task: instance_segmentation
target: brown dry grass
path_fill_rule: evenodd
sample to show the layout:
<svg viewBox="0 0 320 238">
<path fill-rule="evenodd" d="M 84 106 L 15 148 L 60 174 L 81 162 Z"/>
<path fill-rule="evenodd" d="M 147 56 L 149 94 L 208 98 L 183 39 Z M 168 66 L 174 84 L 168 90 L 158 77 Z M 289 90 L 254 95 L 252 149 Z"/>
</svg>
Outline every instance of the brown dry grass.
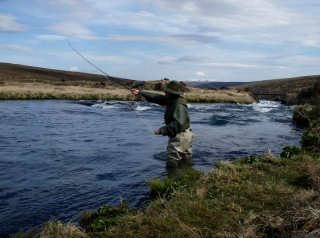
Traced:
<svg viewBox="0 0 320 238">
<path fill-rule="evenodd" d="M 21 236 L 14 236 L 15 238 L 44 237 L 113 237 L 117 238 L 122 237 L 126 238 L 133 237 L 165 237 L 169 238 L 196 237 L 279 237 L 290 238 L 295 237 L 299 238 L 306 237 L 314 238 L 320 236 L 320 196 L 318 188 L 320 163 L 319 158 L 303 154 L 289 159 L 278 159 L 269 153 L 264 156 L 254 158 L 246 158 L 233 162 L 220 162 L 209 174 L 201 175 L 195 171 L 191 170 L 184 171 L 177 180 L 167 179 L 151 186 L 153 190 L 162 184 L 173 190 L 167 199 L 159 194 L 159 198 L 150 202 L 148 206 L 136 212 L 127 213 L 118 219 L 116 223 L 102 231 L 84 233 L 79 227 L 68 224 L 64 225 L 59 222 L 50 222 L 35 236 Z"/>
<path fill-rule="evenodd" d="M 131 87 L 138 87 L 139 89 L 154 90 L 160 90 L 166 82 L 164 80 L 152 81 L 138 81 L 115 77 L 107 77 L 103 75 L 90 74 L 42 68 L 4 63 L 0 63 L 0 100 L 11 99 L 76 99 L 74 100 L 85 99 L 94 100 L 98 99 L 105 100 L 138 100 L 127 90 Z M 252 103 L 254 99 L 246 92 L 239 92 L 235 90 L 204 90 L 191 88 L 191 92 L 185 94 L 186 97 L 189 102 L 214 102 Z"/>
<path fill-rule="evenodd" d="M 53 85 L 41 83 L 7 83 L 7 84 L 0 86 L 0 99 L 90 99 L 113 100 L 132 100 L 136 99 L 127 91 L 129 90 L 119 88 L 111 87 L 101 88 L 78 86 Z"/>
<path fill-rule="evenodd" d="M 220 102 L 241 103 L 248 104 L 254 102 L 253 98 L 247 93 L 243 91 L 233 90 L 232 89 L 228 90 L 210 90 L 196 89 L 192 89 L 191 92 L 185 94 L 187 101 L 192 102 Z"/>
<path fill-rule="evenodd" d="M 52 221 L 54 222 L 50 222 L 46 223 L 44 228 L 41 232 L 39 238 L 50 238 L 54 237 L 65 238 L 85 238 L 89 237 L 80 229 L 78 225 L 74 224 L 64 224 L 59 221 Z"/>
<path fill-rule="evenodd" d="M 74 99 L 79 100 L 79 99 L 124 100 L 136 100 L 136 98 L 132 95 L 128 89 L 112 86 L 97 87 L 91 86 L 59 85 L 34 82 L 6 82 L 0 86 L 0 99 L 4 100 L 7 99 Z M 235 90 L 211 90 L 191 89 L 191 92 L 185 94 L 186 99 L 190 102 L 209 102 L 213 103 L 218 102 L 246 103 L 253 103 L 253 98 L 248 93 Z"/>
</svg>

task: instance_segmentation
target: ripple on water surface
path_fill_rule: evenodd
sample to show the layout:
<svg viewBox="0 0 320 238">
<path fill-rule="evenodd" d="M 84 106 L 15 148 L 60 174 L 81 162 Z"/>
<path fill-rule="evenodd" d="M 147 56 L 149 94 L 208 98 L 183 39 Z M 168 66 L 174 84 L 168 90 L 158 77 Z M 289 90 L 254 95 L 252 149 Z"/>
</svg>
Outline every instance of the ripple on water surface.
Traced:
<svg viewBox="0 0 320 238">
<path fill-rule="evenodd" d="M 165 154 L 168 138 L 153 135 L 142 120 L 146 120 L 154 130 L 162 126 L 164 109 L 157 105 L 143 102 L 93 101 L 1 101 L 1 110 L 6 113 L 0 114 L 0 223 L 0 237 L 7 237 L 9 233 L 15 232 L 19 229 L 30 229 L 41 225 L 49 219 L 60 219 L 64 221 L 76 221 L 82 212 L 96 208 L 105 203 L 115 205 L 122 200 L 128 201 L 130 207 L 138 207 L 145 203 L 149 197 L 148 179 L 165 176 Z M 269 147 L 275 154 L 280 153 L 282 147 L 288 144 L 298 144 L 302 132 L 290 123 L 292 109 L 277 103 L 265 101 L 251 105 L 229 104 L 188 104 L 192 123 L 192 128 L 196 136 L 196 141 L 193 148 L 195 168 L 207 171 L 218 161 L 224 159 L 232 160 L 240 156 L 265 153 Z"/>
</svg>

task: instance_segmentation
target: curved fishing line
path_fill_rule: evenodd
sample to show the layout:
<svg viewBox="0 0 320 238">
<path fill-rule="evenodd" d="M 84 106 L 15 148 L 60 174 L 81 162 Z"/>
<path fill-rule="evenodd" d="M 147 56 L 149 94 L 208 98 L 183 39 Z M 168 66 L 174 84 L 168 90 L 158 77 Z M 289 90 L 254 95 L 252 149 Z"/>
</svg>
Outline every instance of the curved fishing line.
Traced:
<svg viewBox="0 0 320 238">
<path fill-rule="evenodd" d="M 84 60 L 89 64 L 92 66 L 107 77 L 109 79 L 113 78 L 105 72 L 99 68 L 85 57 L 74 47 L 68 38 L 67 37 L 67 41 L 70 48 L 75 52 Z M 148 120 L 141 115 L 130 103 L 128 103 L 130 108 L 134 111 L 147 127 L 151 132 L 152 134 L 153 132 L 153 130 Z M 124 85 L 122 85 L 116 81 L 115 81 L 118 85 L 123 86 L 127 89 L 130 90 L 130 88 Z"/>
<path fill-rule="evenodd" d="M 112 77 L 99 68 L 87 59 L 76 49 L 74 47 L 71 43 L 69 39 L 67 38 L 68 45 L 69 45 L 71 49 L 77 53 L 80 57 L 92 66 L 99 71 L 109 78 L 113 78 Z"/>
</svg>

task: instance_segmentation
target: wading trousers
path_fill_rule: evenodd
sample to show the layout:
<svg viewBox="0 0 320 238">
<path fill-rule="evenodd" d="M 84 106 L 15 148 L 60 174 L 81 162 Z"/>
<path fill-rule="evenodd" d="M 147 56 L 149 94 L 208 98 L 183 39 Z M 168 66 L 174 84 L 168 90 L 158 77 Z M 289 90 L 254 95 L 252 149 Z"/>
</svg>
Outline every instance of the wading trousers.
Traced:
<svg viewBox="0 0 320 238">
<path fill-rule="evenodd" d="M 176 168 L 190 167 L 193 165 L 192 158 L 192 145 L 195 140 L 195 138 L 194 134 L 191 129 L 188 129 L 183 132 L 178 134 L 174 137 L 169 139 L 167 150 L 167 160 L 166 165 L 169 176 L 172 171 L 169 170 L 172 170 L 175 172 Z"/>
</svg>

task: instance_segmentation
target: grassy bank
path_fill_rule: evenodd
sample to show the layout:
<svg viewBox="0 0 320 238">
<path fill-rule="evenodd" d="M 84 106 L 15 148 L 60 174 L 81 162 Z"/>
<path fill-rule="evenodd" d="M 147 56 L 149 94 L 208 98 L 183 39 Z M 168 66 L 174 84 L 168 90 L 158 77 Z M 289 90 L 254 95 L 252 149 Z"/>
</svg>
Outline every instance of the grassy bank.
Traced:
<svg viewBox="0 0 320 238">
<path fill-rule="evenodd" d="M 105 207 L 95 212 L 85 214 L 82 219 L 82 228 L 76 225 L 53 222 L 47 223 L 39 233 L 20 233 L 13 237 L 169 237 L 175 238 L 180 237 L 317 237 L 320 233 L 320 162 L 319 157 L 302 154 L 287 158 L 278 158 L 269 153 L 264 156 L 258 157 L 251 156 L 232 163 L 226 162 L 220 162 L 208 175 L 202 175 L 197 171 L 191 170 L 183 171 L 177 179 L 156 180 L 150 181 L 150 185 L 159 196 L 144 209 L 137 212 L 129 212 L 125 209 Z"/>
<path fill-rule="evenodd" d="M 195 180 L 195 175 L 189 171 L 172 183 L 171 194 L 153 201 L 148 208 L 141 212 L 125 216 L 104 232 L 94 233 L 88 233 L 93 237 L 299 237 L 304 237 L 308 234 L 317 230 L 320 224 L 319 198 L 319 173 L 320 169 L 319 160 L 306 155 L 301 155 L 288 159 L 279 159 L 270 154 L 260 157 L 252 157 L 241 160 L 234 163 L 222 162 L 210 173 Z"/>
<path fill-rule="evenodd" d="M 128 89 L 132 87 L 136 87 L 140 89 L 161 91 L 168 82 L 167 80 L 141 81 L 115 77 L 107 77 L 104 75 L 83 73 L 42 68 L 23 65 L 4 63 L 0 63 L 0 100 L 17 100 L 40 99 L 56 99 L 85 100 L 137 100 L 131 94 Z M 237 90 L 203 90 L 192 87 L 190 92 L 186 94 L 186 98 L 191 102 L 223 102 L 246 103 L 251 103 L 255 100 L 246 92 L 241 92 Z"/>
<path fill-rule="evenodd" d="M 13 83 L 0 86 L 0 100 L 18 100 L 41 99 L 56 99 L 85 100 L 134 100 L 134 97 L 128 93 L 128 90 L 114 87 L 104 88 L 85 86 L 79 86 L 71 85 L 67 86 L 63 85 L 55 85 L 40 83 Z"/>
<path fill-rule="evenodd" d="M 61 85 L 36 82 L 7 82 L 0 86 L 0 100 L 18 100 L 41 99 L 59 99 L 82 100 L 136 100 L 136 98 L 132 95 L 128 89 L 112 86 L 101 86 L 93 84 L 91 85 Z M 192 89 L 191 92 L 185 94 L 185 96 L 189 102 L 222 102 L 243 103 L 248 104 L 254 101 L 252 97 L 247 93 L 234 90 L 210 90 Z"/>
</svg>

